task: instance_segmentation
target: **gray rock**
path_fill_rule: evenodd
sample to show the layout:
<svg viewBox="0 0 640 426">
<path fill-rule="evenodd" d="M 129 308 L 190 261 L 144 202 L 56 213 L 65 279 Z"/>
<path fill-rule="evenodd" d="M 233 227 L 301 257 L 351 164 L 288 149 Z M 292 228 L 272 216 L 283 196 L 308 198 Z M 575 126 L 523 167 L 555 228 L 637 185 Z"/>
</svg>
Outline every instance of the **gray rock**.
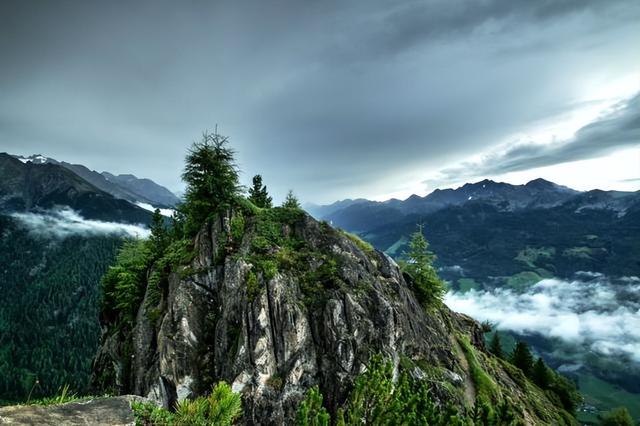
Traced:
<svg viewBox="0 0 640 426">
<path fill-rule="evenodd" d="M 21 425 L 54 426 L 78 425 L 115 426 L 131 426 L 135 425 L 134 416 L 129 403 L 135 398 L 128 396 L 108 398 L 100 398 L 57 405 L 46 406 L 28 405 L 0 407 L 0 425 Z"/>
<path fill-rule="evenodd" d="M 416 364 L 412 374 L 433 384 L 433 396 L 445 403 L 453 403 L 462 407 L 473 405 L 475 393 L 467 364 L 455 337 L 465 334 L 478 351 L 484 350 L 480 326 L 468 317 L 453 313 L 444 306 L 428 312 L 416 301 L 408 282 L 392 259 L 380 252 L 365 252 L 339 232 L 303 215 L 296 223 L 283 227 L 283 233 L 303 241 L 307 255 L 293 267 L 279 267 L 275 276 L 267 277 L 249 255 L 256 230 L 254 218 L 247 218 L 243 241 L 231 241 L 228 233 L 230 217 L 223 217 L 201 230 L 195 239 L 195 258 L 190 266 L 172 269 L 159 308 L 159 319 L 149 320 L 147 303 L 142 303 L 132 335 L 133 356 L 129 367 L 117 358 L 127 342 L 121 341 L 119 350 L 114 349 L 113 337 L 106 337 L 96 363 L 96 371 L 113 366 L 120 366 L 115 372 L 120 392 L 135 392 L 170 408 L 179 400 L 207 393 L 215 382 L 224 380 L 243 396 L 244 422 L 248 424 L 288 424 L 294 419 L 298 404 L 311 386 L 320 385 L 327 408 L 333 412 L 344 402 L 356 377 L 364 370 L 371 356 L 380 353 L 392 359 L 398 366 L 401 362 Z M 323 283 L 315 274 L 330 258 L 335 262 L 335 270 Z M 255 274 L 260 292 L 252 299 L 247 292 L 247 276 Z M 497 371 L 506 386 L 516 386 L 504 372 Z M 448 381 L 460 390 L 453 394 L 445 385 Z M 308 287 L 321 289 L 314 293 Z"/>
</svg>

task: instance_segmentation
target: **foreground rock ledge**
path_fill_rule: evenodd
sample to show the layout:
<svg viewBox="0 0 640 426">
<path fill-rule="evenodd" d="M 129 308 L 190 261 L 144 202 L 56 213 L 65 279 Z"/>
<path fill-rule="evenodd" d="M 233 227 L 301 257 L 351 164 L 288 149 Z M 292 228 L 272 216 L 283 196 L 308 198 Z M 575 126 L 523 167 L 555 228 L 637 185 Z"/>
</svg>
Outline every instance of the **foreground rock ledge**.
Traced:
<svg viewBox="0 0 640 426">
<path fill-rule="evenodd" d="M 0 407 L 0 425 L 36 425 L 40 426 L 85 425 L 134 426 L 135 422 L 133 412 L 131 408 L 131 401 L 142 399 L 138 397 L 126 396 L 107 397 L 48 406 L 26 405 Z"/>
</svg>

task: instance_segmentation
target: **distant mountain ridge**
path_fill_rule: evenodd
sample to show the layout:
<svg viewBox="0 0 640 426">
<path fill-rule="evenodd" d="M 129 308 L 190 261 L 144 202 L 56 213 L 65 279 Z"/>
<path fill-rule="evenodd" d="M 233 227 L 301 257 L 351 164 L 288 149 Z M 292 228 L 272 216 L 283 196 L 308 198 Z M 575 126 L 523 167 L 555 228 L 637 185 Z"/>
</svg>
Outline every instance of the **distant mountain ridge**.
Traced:
<svg viewBox="0 0 640 426">
<path fill-rule="evenodd" d="M 613 210 L 622 215 L 634 199 L 634 192 L 607 191 L 595 190 L 582 192 L 539 178 L 522 185 L 515 185 L 486 179 L 475 183 L 468 183 L 455 189 L 437 189 L 424 197 L 413 195 L 404 200 L 393 199 L 381 202 L 362 199 L 341 201 L 327 206 L 317 206 L 310 211 L 317 217 L 331 222 L 337 226 L 357 231 L 365 231 L 396 222 L 401 218 L 411 215 L 427 215 L 449 207 L 465 205 L 471 203 L 482 203 L 495 207 L 498 211 L 511 212 L 527 209 L 548 209 L 572 202 L 576 209 L 589 208 Z"/>
<path fill-rule="evenodd" d="M 9 212 L 17 212 L 34 211 L 53 208 L 59 206 L 69 207 L 78 211 L 84 218 L 131 223 L 148 223 L 150 219 L 150 213 L 126 200 L 117 198 L 97 187 L 70 170 L 61 165 L 46 161 L 34 162 L 24 162 L 6 153 L 0 153 L 0 211 Z"/>
<path fill-rule="evenodd" d="M 37 154 L 26 157 L 15 155 L 12 156 L 24 163 L 30 162 L 37 165 L 48 164 L 54 164 L 59 165 L 71 171 L 97 188 L 117 198 L 126 200 L 134 204 L 139 203 L 149 204 L 155 207 L 168 208 L 173 208 L 181 201 L 178 197 L 166 188 L 146 178 L 138 178 L 131 174 L 115 175 L 105 171 L 101 173 L 90 169 L 83 165 L 77 164 L 73 164 Z"/>
</svg>

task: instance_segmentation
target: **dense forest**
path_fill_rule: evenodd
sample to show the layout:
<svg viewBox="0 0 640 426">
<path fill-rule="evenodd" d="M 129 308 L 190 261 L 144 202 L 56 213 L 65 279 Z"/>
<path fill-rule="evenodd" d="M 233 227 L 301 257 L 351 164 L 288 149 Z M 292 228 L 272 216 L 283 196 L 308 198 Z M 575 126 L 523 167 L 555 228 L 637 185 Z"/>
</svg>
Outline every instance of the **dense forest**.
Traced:
<svg viewBox="0 0 640 426">
<path fill-rule="evenodd" d="M 115 236 L 97 236 L 75 235 L 63 239 L 35 235 L 10 216 L 0 216 L 0 400 L 13 401 L 52 395 L 66 385 L 75 392 L 84 392 L 87 388 L 91 364 L 100 339 L 100 331 L 98 319 L 99 301 L 98 284 L 108 265 L 112 263 L 122 240 Z"/>
</svg>

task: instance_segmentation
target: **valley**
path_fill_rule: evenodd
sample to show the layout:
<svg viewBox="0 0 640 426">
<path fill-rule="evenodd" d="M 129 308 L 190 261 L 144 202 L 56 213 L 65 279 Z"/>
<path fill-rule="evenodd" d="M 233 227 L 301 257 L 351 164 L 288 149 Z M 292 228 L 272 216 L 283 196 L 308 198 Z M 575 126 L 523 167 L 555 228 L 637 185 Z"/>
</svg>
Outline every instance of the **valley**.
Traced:
<svg viewBox="0 0 640 426">
<path fill-rule="evenodd" d="M 358 200 L 320 208 L 318 212 L 326 212 L 325 220 L 356 233 L 364 239 L 393 257 L 401 259 L 408 248 L 408 237 L 420 223 L 437 258 L 438 272 L 449 284 L 448 304 L 452 309 L 472 315 L 476 319 L 493 323 L 501 332 L 526 341 L 552 366 L 575 380 L 585 396 L 585 405 L 579 419 L 593 422 L 597 413 L 608 410 L 624 401 L 637 418 L 640 414 L 635 407 L 640 407 L 640 361 L 635 357 L 640 340 L 634 331 L 639 328 L 640 254 L 640 192 L 597 191 L 579 192 L 539 179 L 519 186 L 485 180 L 453 190 L 435 191 L 425 197 L 410 197 L 404 201 L 373 202 Z M 595 340 L 600 332 L 588 329 L 589 321 L 596 323 L 592 326 L 620 331 L 616 341 L 594 349 L 575 335 L 589 332 Z M 550 307 L 544 312 L 533 311 L 526 321 L 527 308 L 546 293 Z M 554 333 L 544 322 L 571 322 L 566 326 L 577 330 L 572 335 Z M 564 290 L 545 292 L 545 285 L 559 284 Z M 580 312 L 597 312 L 602 316 L 594 318 L 581 317 Z M 609 391 L 621 399 L 605 397 Z M 519 319 L 532 325 L 514 324 Z"/>
<path fill-rule="evenodd" d="M 487 181 L 470 184 L 456 190 L 437 191 L 426 197 L 381 203 L 358 200 L 316 207 L 334 227 L 349 230 L 399 261 L 404 260 L 417 225 L 421 225 L 436 256 L 437 273 L 449 284 L 446 305 L 496 327 L 484 336 L 488 343 L 496 329 L 501 334 L 507 354 L 518 340 L 528 342 L 538 357 L 576 382 L 586 398 L 577 413 L 581 422 L 594 422 L 600 414 L 625 402 L 633 416 L 639 416 L 640 390 L 637 385 L 640 374 L 640 363 L 633 353 L 640 337 L 598 336 L 597 324 L 590 329 L 580 328 L 586 313 L 600 313 L 597 320 L 616 331 L 626 312 L 633 323 L 640 301 L 638 294 L 640 199 L 638 193 L 578 192 L 539 179 L 521 187 Z M 149 236 L 150 214 L 146 196 L 134 200 L 115 191 L 106 194 L 61 163 L 24 161 L 4 156 L 4 173 L 20 172 L 31 182 L 56 182 L 33 191 L 20 191 L 20 180 L 12 186 L 5 185 L 0 230 L 4 268 L 0 327 L 2 338 L 0 400 L 13 401 L 49 396 L 68 385 L 81 394 L 89 391 L 92 360 L 99 347 L 99 307 L 103 298 L 100 281 L 125 241 Z M 579 331 L 562 331 L 549 325 L 559 321 L 576 321 Z M 547 311 L 536 310 L 541 297 L 547 297 Z"/>
</svg>

